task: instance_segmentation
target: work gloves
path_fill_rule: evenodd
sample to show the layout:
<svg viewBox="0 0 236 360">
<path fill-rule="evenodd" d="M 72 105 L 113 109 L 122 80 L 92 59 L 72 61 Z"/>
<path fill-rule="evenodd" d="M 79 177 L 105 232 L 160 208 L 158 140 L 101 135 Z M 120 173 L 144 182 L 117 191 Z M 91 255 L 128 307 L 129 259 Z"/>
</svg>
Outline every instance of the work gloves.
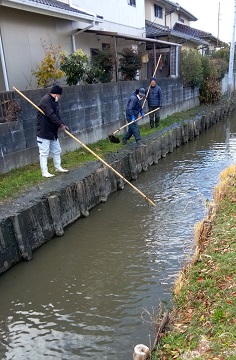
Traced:
<svg viewBox="0 0 236 360">
<path fill-rule="evenodd" d="M 132 114 L 131 119 L 132 121 L 136 122 L 135 116 L 133 115 Z M 140 112 L 140 113 L 142 117 L 142 119 L 145 115 L 143 111 Z"/>
</svg>

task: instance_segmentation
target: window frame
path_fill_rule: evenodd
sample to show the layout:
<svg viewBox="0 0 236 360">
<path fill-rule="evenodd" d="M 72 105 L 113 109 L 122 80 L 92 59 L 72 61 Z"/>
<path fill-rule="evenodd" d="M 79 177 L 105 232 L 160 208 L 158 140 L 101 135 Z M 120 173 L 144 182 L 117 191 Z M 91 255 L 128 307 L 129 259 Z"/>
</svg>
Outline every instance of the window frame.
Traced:
<svg viewBox="0 0 236 360">
<path fill-rule="evenodd" d="M 185 23 L 184 19 L 178 14 L 178 21 L 182 23 Z"/>
<path fill-rule="evenodd" d="M 99 53 L 99 49 L 97 48 L 90 48 L 90 55 L 91 59 L 95 57 L 97 57 L 95 56 Z"/>
<path fill-rule="evenodd" d="M 128 5 L 135 7 L 136 7 L 136 0 L 128 0 Z"/>
<path fill-rule="evenodd" d="M 163 19 L 163 14 L 164 12 L 162 7 L 156 4 L 154 4 L 154 17 L 156 18 Z"/>
</svg>

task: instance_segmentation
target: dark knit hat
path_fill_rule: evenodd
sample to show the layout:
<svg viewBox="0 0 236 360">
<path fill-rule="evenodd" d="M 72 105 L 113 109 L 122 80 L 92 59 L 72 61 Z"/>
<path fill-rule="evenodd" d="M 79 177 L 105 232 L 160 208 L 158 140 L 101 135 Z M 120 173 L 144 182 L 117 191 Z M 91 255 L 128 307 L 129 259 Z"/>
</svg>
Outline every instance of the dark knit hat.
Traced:
<svg viewBox="0 0 236 360">
<path fill-rule="evenodd" d="M 60 86 L 56 85 L 54 85 L 51 90 L 50 93 L 54 94 L 58 94 L 61 95 L 62 93 L 62 88 Z"/>
<path fill-rule="evenodd" d="M 145 89 L 143 88 L 139 88 L 139 95 L 143 96 L 144 98 L 145 94 Z"/>
<path fill-rule="evenodd" d="M 156 78 L 155 77 L 151 77 L 150 82 L 153 81 L 157 82 L 156 81 Z"/>
</svg>

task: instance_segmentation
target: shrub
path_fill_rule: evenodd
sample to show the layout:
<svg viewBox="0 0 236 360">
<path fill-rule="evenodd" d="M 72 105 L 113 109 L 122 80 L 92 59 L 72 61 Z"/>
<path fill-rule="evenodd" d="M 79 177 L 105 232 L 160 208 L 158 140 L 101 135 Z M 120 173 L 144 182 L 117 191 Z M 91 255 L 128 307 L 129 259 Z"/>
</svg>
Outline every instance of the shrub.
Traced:
<svg viewBox="0 0 236 360">
<path fill-rule="evenodd" d="M 37 84 L 39 87 L 46 87 L 57 81 L 55 80 L 62 78 L 65 74 L 60 68 L 60 64 L 62 57 L 61 47 L 59 44 L 56 48 L 52 45 L 51 41 L 47 45 L 45 41 L 41 43 L 45 53 L 45 56 L 41 63 L 41 64 L 36 66 L 36 70 L 32 70 L 32 76 L 33 74 L 36 78 Z"/>
<path fill-rule="evenodd" d="M 184 86 L 192 86 L 190 87 L 200 86 L 203 80 L 203 73 L 201 57 L 200 53 L 196 50 L 184 50 L 182 51 L 181 52 L 181 65 L 180 72 L 183 79 L 183 82 Z"/>
<path fill-rule="evenodd" d="M 221 93 L 221 84 L 219 80 L 218 80 L 214 77 L 205 78 L 200 88 L 200 101 L 207 104 L 213 103 L 217 103 L 220 99 L 222 94 Z"/>
<path fill-rule="evenodd" d="M 219 59 L 215 58 L 217 59 L 212 59 L 210 60 L 212 72 L 213 70 L 214 72 L 215 77 L 219 80 L 222 80 L 224 78 L 225 74 L 228 70 L 228 62 L 226 60 L 218 58 Z"/>
<path fill-rule="evenodd" d="M 123 48 L 122 52 L 117 53 L 121 56 L 119 60 L 120 66 L 118 70 L 121 74 L 123 79 L 126 80 L 136 80 L 137 72 L 138 70 L 142 68 L 142 63 L 141 56 L 142 58 L 142 53 L 137 50 L 130 48 Z"/>
<path fill-rule="evenodd" d="M 200 86 L 200 101 L 204 103 L 215 103 L 219 101 L 221 97 L 221 85 L 220 80 L 224 77 L 225 71 L 225 69 L 221 63 L 223 61 L 224 65 L 226 61 L 219 59 L 211 59 L 207 56 L 202 56 L 202 60 L 203 80 Z"/>
<path fill-rule="evenodd" d="M 72 85 L 77 85 L 78 81 L 83 80 L 84 75 L 86 72 L 86 67 L 88 63 L 88 57 L 80 48 L 73 53 L 69 55 L 67 55 L 65 51 L 62 56 L 60 68 L 65 73 L 66 79 L 66 83 L 71 86 Z"/>
<path fill-rule="evenodd" d="M 99 79 L 100 73 L 99 69 L 91 64 L 89 64 L 86 69 L 86 73 L 85 71 L 83 78 L 83 81 L 88 84 L 99 83 Z"/>
<path fill-rule="evenodd" d="M 228 64 L 229 63 L 230 53 L 230 46 L 226 44 L 224 47 L 217 51 L 216 51 L 212 54 L 212 58 L 225 60 Z"/>
<path fill-rule="evenodd" d="M 96 78 L 98 82 L 104 83 L 109 82 L 112 80 L 113 76 L 114 54 L 111 49 L 107 48 L 103 49 L 105 50 L 100 50 L 97 55 L 96 55 L 92 58 L 91 63 L 90 72 L 93 67 L 93 71 L 96 72 Z"/>
</svg>

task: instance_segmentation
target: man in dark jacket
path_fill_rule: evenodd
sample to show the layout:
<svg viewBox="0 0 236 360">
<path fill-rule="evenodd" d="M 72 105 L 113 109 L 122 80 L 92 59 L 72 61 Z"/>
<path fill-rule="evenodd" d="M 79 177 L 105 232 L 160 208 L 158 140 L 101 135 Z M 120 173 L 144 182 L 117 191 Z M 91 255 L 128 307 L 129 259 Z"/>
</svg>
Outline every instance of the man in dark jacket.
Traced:
<svg viewBox="0 0 236 360">
<path fill-rule="evenodd" d="M 137 145 L 138 146 L 142 146 L 140 132 L 136 119 L 139 117 L 139 112 L 143 118 L 144 114 L 141 103 L 142 98 L 145 96 L 145 90 L 144 88 L 140 88 L 133 92 L 128 101 L 126 109 L 126 119 L 128 123 L 132 122 L 133 120 L 133 123 L 129 125 L 127 133 L 124 136 L 122 140 L 122 144 L 125 145 L 132 135 L 134 135 Z"/>
<path fill-rule="evenodd" d="M 68 129 L 63 123 L 60 117 L 59 112 L 59 108 L 58 101 L 62 93 L 62 88 L 57 85 L 52 87 L 50 92 L 42 97 L 39 104 L 39 108 L 43 111 L 45 115 L 38 111 L 37 118 L 37 141 L 39 149 L 39 153 L 40 165 L 43 177 L 50 177 L 55 176 L 48 172 L 48 168 L 47 164 L 49 153 L 51 152 L 53 157 L 53 161 L 56 171 L 63 172 L 68 172 L 68 170 L 62 168 L 61 163 L 61 149 L 60 144 L 58 138 L 58 128 L 64 131 Z"/>
<path fill-rule="evenodd" d="M 155 127 L 158 127 L 160 119 L 160 109 L 158 109 L 156 108 L 161 108 L 162 106 L 162 90 L 156 83 L 156 79 L 157 78 L 153 77 L 150 80 L 150 87 L 147 99 L 148 101 L 149 112 L 156 109 L 157 110 L 149 115 L 150 123 L 150 127 L 153 128 L 154 128 L 154 117 L 155 119 Z"/>
</svg>

